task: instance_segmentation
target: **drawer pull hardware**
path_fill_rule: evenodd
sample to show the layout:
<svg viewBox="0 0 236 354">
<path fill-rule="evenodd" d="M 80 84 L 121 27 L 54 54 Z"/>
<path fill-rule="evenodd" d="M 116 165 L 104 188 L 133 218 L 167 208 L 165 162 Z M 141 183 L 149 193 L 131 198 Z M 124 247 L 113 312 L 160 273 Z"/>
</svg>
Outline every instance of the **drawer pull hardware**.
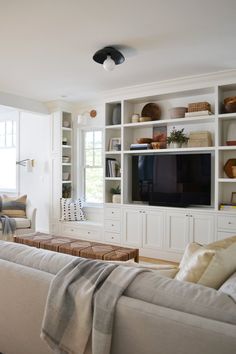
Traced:
<svg viewBox="0 0 236 354">
<path fill-rule="evenodd" d="M 232 224 L 229 220 L 228 224 Z"/>
<path fill-rule="evenodd" d="M 114 214 L 113 210 L 111 213 Z"/>
</svg>

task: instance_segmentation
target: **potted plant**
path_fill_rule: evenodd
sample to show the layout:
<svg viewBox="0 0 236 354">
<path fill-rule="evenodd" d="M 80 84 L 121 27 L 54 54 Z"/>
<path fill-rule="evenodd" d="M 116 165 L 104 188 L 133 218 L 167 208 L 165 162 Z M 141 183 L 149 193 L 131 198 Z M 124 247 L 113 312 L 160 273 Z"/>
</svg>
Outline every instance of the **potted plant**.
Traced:
<svg viewBox="0 0 236 354">
<path fill-rule="evenodd" d="M 121 190 L 119 184 L 117 187 L 113 188 L 112 187 L 110 191 L 112 195 L 112 202 L 115 203 L 121 203 Z"/>
<path fill-rule="evenodd" d="M 173 127 L 172 131 L 171 131 L 169 136 L 167 138 L 167 143 L 171 146 L 169 147 L 178 148 L 182 147 L 182 145 L 187 143 L 189 139 L 184 133 L 184 128 L 180 129 L 181 130 L 177 130 L 175 129 L 177 128 Z"/>
</svg>

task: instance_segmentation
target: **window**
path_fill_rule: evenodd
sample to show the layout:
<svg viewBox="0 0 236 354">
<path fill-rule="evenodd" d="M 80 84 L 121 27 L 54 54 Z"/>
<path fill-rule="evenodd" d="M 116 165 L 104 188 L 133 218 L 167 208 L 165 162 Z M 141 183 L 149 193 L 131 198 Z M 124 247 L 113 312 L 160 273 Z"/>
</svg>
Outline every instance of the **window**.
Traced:
<svg viewBox="0 0 236 354">
<path fill-rule="evenodd" d="M 89 131 L 84 131 L 83 148 L 82 150 L 84 154 L 84 196 L 85 202 L 90 203 L 103 203 L 103 176 L 102 153 L 102 130 L 91 130 Z"/>
<path fill-rule="evenodd" d="M 15 116 L 14 118 L 15 113 L 11 114 L 7 113 L 4 118 L 4 114 L 1 114 L 0 119 L 0 162 L 1 166 L 0 179 L 0 190 L 11 192 L 15 192 L 17 188 L 16 169 L 16 153 L 17 155 L 16 146 L 16 126 L 17 124 Z"/>
</svg>

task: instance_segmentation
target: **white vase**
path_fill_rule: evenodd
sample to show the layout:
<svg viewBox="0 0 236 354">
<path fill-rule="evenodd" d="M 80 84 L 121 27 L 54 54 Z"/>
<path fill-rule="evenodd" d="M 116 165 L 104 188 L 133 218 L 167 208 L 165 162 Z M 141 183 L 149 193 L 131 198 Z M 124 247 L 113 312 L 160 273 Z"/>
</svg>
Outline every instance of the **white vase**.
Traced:
<svg viewBox="0 0 236 354">
<path fill-rule="evenodd" d="M 121 203 L 121 195 L 119 194 L 113 194 L 112 197 L 112 202 L 115 203 Z"/>
<path fill-rule="evenodd" d="M 182 144 L 178 142 L 173 142 L 170 144 L 170 148 L 174 148 L 173 149 L 177 148 L 181 148 L 181 146 Z"/>
</svg>

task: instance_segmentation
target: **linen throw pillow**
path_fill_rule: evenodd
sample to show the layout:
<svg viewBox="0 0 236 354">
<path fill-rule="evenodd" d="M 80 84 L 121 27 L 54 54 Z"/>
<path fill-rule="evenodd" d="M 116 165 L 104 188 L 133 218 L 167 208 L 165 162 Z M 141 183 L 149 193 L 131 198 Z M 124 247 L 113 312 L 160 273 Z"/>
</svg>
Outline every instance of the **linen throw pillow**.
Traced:
<svg viewBox="0 0 236 354">
<path fill-rule="evenodd" d="M 61 198 L 61 220 L 64 221 L 85 221 L 86 219 L 85 215 L 82 208 L 83 208 L 83 204 L 81 200 L 81 199 L 74 200 L 65 198 Z"/>
<path fill-rule="evenodd" d="M 27 195 L 20 196 L 16 197 L 10 197 L 6 195 L 3 195 L 2 198 L 2 208 L 1 213 L 10 217 L 17 218 L 26 218 L 26 207 Z"/>
<path fill-rule="evenodd" d="M 197 283 L 208 266 L 215 254 L 214 250 L 207 249 L 200 245 L 196 243 L 191 243 L 186 247 L 184 255 L 180 264 L 180 269 L 175 278 L 176 280 L 186 281 L 190 282 Z"/>
</svg>

